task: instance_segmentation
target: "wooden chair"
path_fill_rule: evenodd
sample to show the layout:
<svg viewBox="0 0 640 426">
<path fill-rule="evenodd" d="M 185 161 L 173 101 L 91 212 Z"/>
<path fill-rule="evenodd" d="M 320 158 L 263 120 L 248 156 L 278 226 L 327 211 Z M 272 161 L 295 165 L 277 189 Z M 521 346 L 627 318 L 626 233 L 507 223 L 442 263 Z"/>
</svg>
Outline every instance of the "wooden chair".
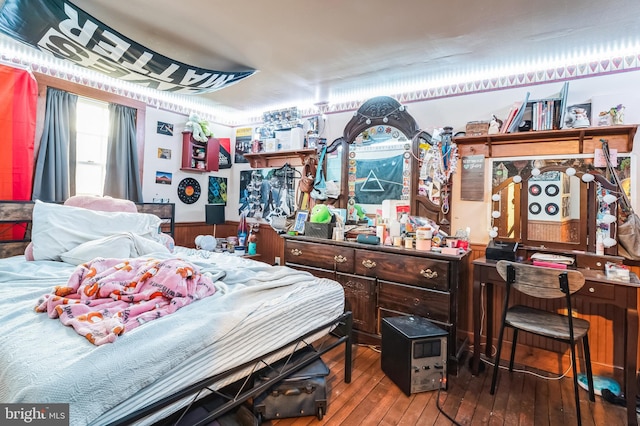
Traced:
<svg viewBox="0 0 640 426">
<path fill-rule="evenodd" d="M 566 302 L 567 312 L 572 312 L 571 301 L 571 295 L 583 287 L 585 280 L 583 275 L 578 270 L 563 270 L 501 260 L 497 264 L 497 269 L 501 277 L 507 282 L 497 349 L 490 393 L 493 395 L 495 391 L 505 327 L 513 328 L 513 339 L 509 367 L 509 372 L 513 371 L 514 358 L 519 330 L 570 344 L 576 408 L 579 426 L 581 422 L 579 388 L 577 377 L 576 348 L 576 341 L 581 340 L 583 344 L 588 386 L 589 400 L 595 401 L 593 380 L 588 340 L 588 332 L 590 325 L 588 321 L 568 315 L 564 315 L 520 305 L 511 305 L 509 301 L 510 292 L 512 288 L 530 296 L 538 298 L 553 299 L 563 298 Z"/>
</svg>

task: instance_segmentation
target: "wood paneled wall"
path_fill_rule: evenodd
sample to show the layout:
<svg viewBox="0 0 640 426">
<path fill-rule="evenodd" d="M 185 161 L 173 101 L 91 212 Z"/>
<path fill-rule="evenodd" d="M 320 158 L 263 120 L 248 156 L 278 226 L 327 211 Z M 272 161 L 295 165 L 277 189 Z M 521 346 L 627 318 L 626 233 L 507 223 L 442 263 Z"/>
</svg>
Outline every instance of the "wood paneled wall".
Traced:
<svg viewBox="0 0 640 426">
<path fill-rule="evenodd" d="M 284 248 L 284 241 L 269 225 L 261 224 L 258 233 L 257 253 L 261 256 L 257 259 L 270 264 L 274 264 L 276 256 L 282 259 Z M 213 225 L 209 225 L 201 222 L 191 222 L 187 223 L 176 223 L 175 228 L 175 244 L 181 246 L 195 248 L 195 238 L 199 235 L 213 235 L 214 229 Z M 238 222 L 226 222 L 225 224 L 217 225 L 215 229 L 216 237 L 220 238 L 237 235 Z"/>
</svg>

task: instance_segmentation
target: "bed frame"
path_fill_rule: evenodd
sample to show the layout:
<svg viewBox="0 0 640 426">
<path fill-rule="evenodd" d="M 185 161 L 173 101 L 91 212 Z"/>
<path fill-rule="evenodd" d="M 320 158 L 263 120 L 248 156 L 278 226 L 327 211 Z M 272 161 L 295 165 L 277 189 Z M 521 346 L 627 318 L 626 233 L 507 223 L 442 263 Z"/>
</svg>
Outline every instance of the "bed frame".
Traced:
<svg viewBox="0 0 640 426">
<path fill-rule="evenodd" d="M 166 419 L 155 424 L 160 425 L 175 424 L 204 395 L 213 394 L 222 402 L 211 411 L 206 418 L 201 420 L 197 425 L 203 425 L 240 405 L 246 401 L 266 391 L 276 383 L 317 360 L 324 354 L 342 344 L 345 344 L 345 358 L 344 381 L 350 384 L 352 372 L 352 313 L 348 311 L 333 320 L 320 326 L 282 347 L 229 370 L 205 379 L 174 394 L 144 407 L 112 424 L 115 425 L 127 425 L 144 418 L 180 400 L 191 398 L 188 405 Z M 25 249 L 31 240 L 32 214 L 35 202 L 29 201 L 0 201 L 0 258 L 24 254 Z M 162 231 L 173 236 L 175 228 L 175 203 L 136 203 L 139 213 L 155 214 L 162 219 Z M 302 349 L 307 349 L 305 355 L 294 362 L 290 355 L 279 362 L 276 376 L 266 381 L 261 381 L 259 385 L 253 386 L 254 373 L 266 368 L 275 368 L 266 360 L 286 349 L 291 353 Z M 237 373 L 247 371 L 251 372 L 233 386 L 214 390 L 216 384 Z M 323 342 L 317 347 L 312 346 L 308 341 L 311 337 L 328 330 L 337 331 L 332 338 L 319 339 Z M 12 233 L 16 227 L 24 232 L 23 239 L 4 239 L 3 237 Z"/>
</svg>

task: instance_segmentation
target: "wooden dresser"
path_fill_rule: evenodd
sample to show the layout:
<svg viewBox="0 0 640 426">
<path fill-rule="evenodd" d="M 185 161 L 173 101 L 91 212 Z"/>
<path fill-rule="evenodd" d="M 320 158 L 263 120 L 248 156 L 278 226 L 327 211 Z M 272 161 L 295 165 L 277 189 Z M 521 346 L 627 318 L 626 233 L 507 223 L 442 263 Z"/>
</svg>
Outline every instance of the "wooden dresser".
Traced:
<svg viewBox="0 0 640 426">
<path fill-rule="evenodd" d="M 285 236 L 284 265 L 309 272 L 316 276 L 332 279 L 341 283 L 344 288 L 346 309 L 352 311 L 354 331 L 356 342 L 379 345 L 381 321 L 383 317 L 401 315 L 414 315 L 426 318 L 449 332 L 448 356 L 450 373 L 457 371 L 457 362 L 464 347 L 463 342 L 457 340 L 458 306 L 459 287 L 468 281 L 468 253 L 461 255 L 445 255 L 395 247 L 362 244 L 353 242 L 342 242 L 298 236 Z"/>
</svg>

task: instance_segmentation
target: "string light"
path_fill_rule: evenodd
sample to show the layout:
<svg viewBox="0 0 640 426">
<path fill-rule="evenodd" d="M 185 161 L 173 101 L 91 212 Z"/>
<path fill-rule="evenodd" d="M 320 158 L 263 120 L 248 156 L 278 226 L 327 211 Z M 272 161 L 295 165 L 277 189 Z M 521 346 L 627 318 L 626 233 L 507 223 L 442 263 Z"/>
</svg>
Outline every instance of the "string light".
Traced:
<svg viewBox="0 0 640 426">
<path fill-rule="evenodd" d="M 594 181 L 595 177 L 594 175 L 589 173 L 584 173 L 586 174 L 583 174 L 582 178 L 581 178 L 583 182 L 588 183 Z"/>
</svg>

